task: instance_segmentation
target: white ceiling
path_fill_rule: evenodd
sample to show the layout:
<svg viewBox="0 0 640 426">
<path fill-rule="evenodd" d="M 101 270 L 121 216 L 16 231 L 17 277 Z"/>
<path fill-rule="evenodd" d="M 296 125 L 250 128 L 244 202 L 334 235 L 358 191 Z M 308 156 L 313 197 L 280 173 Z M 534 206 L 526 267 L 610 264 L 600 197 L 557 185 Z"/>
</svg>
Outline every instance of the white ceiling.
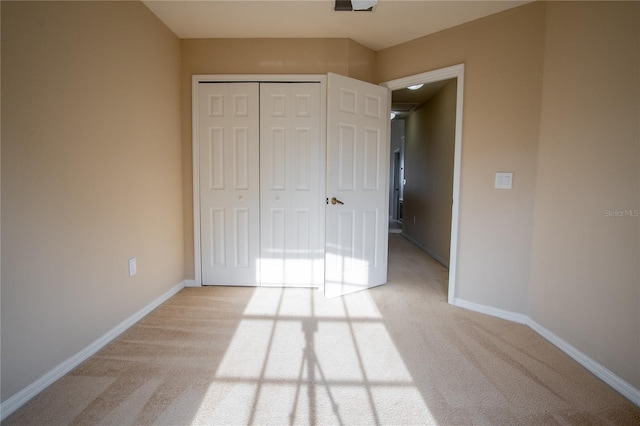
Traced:
<svg viewBox="0 0 640 426">
<path fill-rule="evenodd" d="M 143 0 L 144 4 L 154 13 L 179 37 L 184 39 L 193 38 L 349 38 L 376 51 L 405 42 L 524 4 L 531 1 L 483 0 L 462 1 L 456 0 L 433 1 L 429 0 L 380 0 L 372 12 L 337 12 L 333 10 L 334 0 L 287 0 L 283 1 L 261 0 L 206 0 L 196 1 L 176 0 Z"/>
</svg>

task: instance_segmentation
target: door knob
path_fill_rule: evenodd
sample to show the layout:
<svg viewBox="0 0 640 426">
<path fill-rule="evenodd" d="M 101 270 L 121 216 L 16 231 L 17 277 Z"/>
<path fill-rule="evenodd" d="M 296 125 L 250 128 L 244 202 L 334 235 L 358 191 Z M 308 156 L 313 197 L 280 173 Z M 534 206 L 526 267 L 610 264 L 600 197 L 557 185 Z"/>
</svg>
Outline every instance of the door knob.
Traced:
<svg viewBox="0 0 640 426">
<path fill-rule="evenodd" d="M 344 203 L 335 197 L 332 197 L 331 202 L 334 205 L 338 204 L 343 205 Z"/>
</svg>

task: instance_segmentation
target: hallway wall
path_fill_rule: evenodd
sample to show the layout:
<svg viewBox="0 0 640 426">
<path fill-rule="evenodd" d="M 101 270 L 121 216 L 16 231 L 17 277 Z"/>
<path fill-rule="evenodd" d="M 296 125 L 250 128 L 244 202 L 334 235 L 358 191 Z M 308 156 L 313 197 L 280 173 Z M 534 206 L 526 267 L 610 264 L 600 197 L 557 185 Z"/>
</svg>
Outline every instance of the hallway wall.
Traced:
<svg viewBox="0 0 640 426">
<path fill-rule="evenodd" d="M 404 208 L 406 219 L 403 223 L 403 231 L 414 242 L 438 261 L 448 267 L 450 258 L 450 248 L 455 136 L 457 83 L 455 79 L 448 83 L 429 100 L 418 109 L 412 112 L 406 119 L 405 160 L 407 183 L 405 187 Z"/>
</svg>

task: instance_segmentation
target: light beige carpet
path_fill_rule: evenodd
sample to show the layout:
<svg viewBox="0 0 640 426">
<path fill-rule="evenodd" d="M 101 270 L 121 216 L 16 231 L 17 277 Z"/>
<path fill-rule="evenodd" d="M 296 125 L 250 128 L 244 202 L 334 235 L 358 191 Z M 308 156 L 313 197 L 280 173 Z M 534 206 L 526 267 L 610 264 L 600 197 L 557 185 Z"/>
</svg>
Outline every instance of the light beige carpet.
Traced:
<svg viewBox="0 0 640 426">
<path fill-rule="evenodd" d="M 93 357 L 53 385 L 7 419 L 4 424 L 72 425 L 188 424 L 319 424 L 336 425 L 413 424 L 466 425 L 640 424 L 640 408 L 632 404 L 527 327 L 451 306 L 446 303 L 447 271 L 400 236 L 390 234 L 389 284 L 342 298 L 327 300 L 317 291 L 305 289 L 225 288 L 186 288 Z"/>
</svg>

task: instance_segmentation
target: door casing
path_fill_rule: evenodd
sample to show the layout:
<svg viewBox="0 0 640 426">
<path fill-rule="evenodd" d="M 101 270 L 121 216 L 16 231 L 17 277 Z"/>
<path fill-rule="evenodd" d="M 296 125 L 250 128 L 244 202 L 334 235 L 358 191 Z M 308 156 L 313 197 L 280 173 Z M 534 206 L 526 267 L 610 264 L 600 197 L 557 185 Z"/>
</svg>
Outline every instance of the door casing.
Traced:
<svg viewBox="0 0 640 426">
<path fill-rule="evenodd" d="M 457 274 L 457 267 L 459 232 L 460 177 L 461 173 L 462 135 L 464 88 L 464 64 L 459 64 L 406 77 L 381 83 L 381 85 L 388 88 L 393 91 L 404 88 L 411 85 L 423 83 L 425 84 L 455 78 L 457 79 L 457 91 L 456 108 L 454 154 L 454 167 L 452 199 L 452 213 L 449 270 L 448 293 L 448 304 L 455 305 Z"/>
</svg>

